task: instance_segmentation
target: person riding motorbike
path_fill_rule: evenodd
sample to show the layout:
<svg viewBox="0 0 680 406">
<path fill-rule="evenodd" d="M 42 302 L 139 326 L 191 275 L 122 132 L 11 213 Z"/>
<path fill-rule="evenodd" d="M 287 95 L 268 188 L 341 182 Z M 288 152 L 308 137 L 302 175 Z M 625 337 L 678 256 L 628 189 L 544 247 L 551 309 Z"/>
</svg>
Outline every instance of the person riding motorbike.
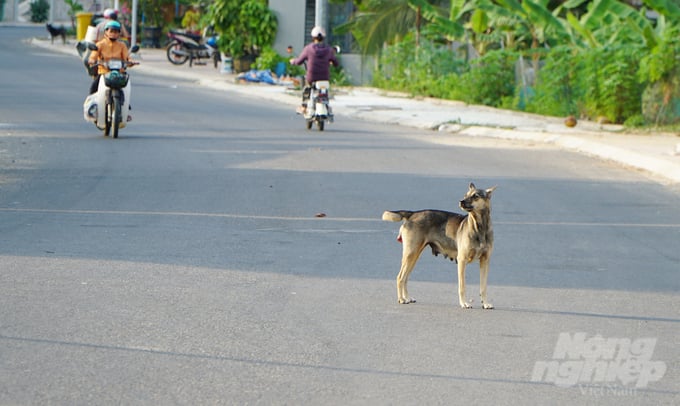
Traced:
<svg viewBox="0 0 680 406">
<path fill-rule="evenodd" d="M 96 29 L 96 38 L 95 43 L 103 39 L 105 35 L 105 30 L 106 24 L 112 21 L 118 21 L 118 11 L 111 8 L 107 8 L 103 13 L 103 20 L 97 24 Z M 121 34 L 122 38 L 129 38 L 129 35 L 124 25 L 121 24 Z"/>
<path fill-rule="evenodd" d="M 109 70 L 105 63 L 97 63 L 101 61 L 107 62 L 111 59 L 119 59 L 126 62 L 127 66 L 135 65 L 138 63 L 130 59 L 130 55 L 127 46 L 122 42 L 118 41 L 118 37 L 120 36 L 121 26 L 116 20 L 110 20 L 105 27 L 105 38 L 96 43 L 96 50 L 93 50 L 88 61 L 91 67 L 97 64 L 97 73 L 90 87 L 90 95 L 95 94 L 98 90 L 101 75 L 108 73 Z M 128 113 L 127 121 L 131 120 L 132 116 Z"/>
<path fill-rule="evenodd" d="M 130 59 L 130 55 L 127 46 L 118 40 L 121 30 L 121 24 L 114 20 L 110 20 L 105 27 L 105 38 L 96 43 L 97 49 L 92 52 L 89 58 L 89 65 L 95 65 L 99 60 L 106 61 L 113 59 L 119 59 L 125 61 L 129 67 L 137 63 Z M 98 69 L 98 73 L 94 79 L 90 87 L 90 94 L 97 92 L 100 76 L 108 72 L 108 67 L 104 64 L 99 64 Z"/>
<path fill-rule="evenodd" d="M 339 66 L 335 53 L 335 49 L 324 43 L 325 31 L 320 26 L 315 26 L 311 32 L 312 42 L 305 47 L 297 58 L 291 58 L 290 63 L 294 65 L 300 65 L 307 61 L 306 82 L 303 89 L 302 104 L 298 109 L 298 114 L 305 114 L 312 84 L 317 81 L 328 81 L 330 78 L 330 65 Z"/>
</svg>

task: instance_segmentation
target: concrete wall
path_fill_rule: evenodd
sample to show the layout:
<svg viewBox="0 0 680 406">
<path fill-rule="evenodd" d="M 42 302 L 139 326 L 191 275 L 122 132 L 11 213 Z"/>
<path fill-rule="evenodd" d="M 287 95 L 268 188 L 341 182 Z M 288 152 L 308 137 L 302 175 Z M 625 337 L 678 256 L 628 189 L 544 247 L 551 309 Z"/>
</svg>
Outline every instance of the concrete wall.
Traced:
<svg viewBox="0 0 680 406">
<path fill-rule="evenodd" d="M 342 68 L 349 77 L 351 84 L 355 86 L 368 85 L 372 83 L 373 72 L 375 60 L 373 57 L 369 56 L 364 59 L 360 54 L 341 54 Z"/>
<path fill-rule="evenodd" d="M 296 56 L 303 48 L 305 44 L 305 22 L 306 0 L 269 0 L 269 7 L 273 10 L 277 17 L 278 21 L 278 30 L 276 39 L 274 44 L 274 48 L 280 55 L 286 55 L 286 50 L 289 45 L 292 45 Z"/>
</svg>

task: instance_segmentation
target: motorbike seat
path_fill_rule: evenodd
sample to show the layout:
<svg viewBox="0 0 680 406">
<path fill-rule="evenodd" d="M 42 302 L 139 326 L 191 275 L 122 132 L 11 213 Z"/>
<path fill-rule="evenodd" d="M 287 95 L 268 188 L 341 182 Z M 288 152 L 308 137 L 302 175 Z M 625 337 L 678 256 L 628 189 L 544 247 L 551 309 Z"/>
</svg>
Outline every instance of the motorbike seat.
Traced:
<svg viewBox="0 0 680 406">
<path fill-rule="evenodd" d="M 329 89 L 330 85 L 330 82 L 326 80 L 322 81 L 315 81 L 313 84 L 313 86 L 317 89 L 321 90 L 322 89 Z"/>
<path fill-rule="evenodd" d="M 195 41 L 200 43 L 202 39 L 202 35 L 198 34 L 187 32 L 184 30 L 170 30 L 170 33 L 177 35 L 182 35 L 187 37 Z"/>
</svg>

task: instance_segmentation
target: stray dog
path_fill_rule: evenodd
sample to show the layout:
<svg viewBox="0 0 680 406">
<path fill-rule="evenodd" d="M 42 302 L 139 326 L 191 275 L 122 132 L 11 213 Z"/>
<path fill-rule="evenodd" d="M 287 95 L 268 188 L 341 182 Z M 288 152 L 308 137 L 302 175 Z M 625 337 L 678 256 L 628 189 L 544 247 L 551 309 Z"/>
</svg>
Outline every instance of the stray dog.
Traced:
<svg viewBox="0 0 680 406">
<path fill-rule="evenodd" d="M 403 221 L 397 240 L 403 243 L 403 251 L 400 271 L 397 277 L 397 286 L 398 302 L 402 304 L 415 303 L 414 299 L 408 296 L 407 286 L 408 278 L 425 247 L 430 245 L 433 255 L 443 254 L 445 258 L 457 261 L 459 303 L 462 308 L 471 308 L 465 294 L 465 270 L 468 263 L 479 260 L 480 266 L 480 293 L 483 309 L 492 309 L 493 305 L 487 301 L 487 281 L 490 257 L 493 249 L 493 231 L 490 213 L 491 209 L 490 198 L 497 186 L 484 190 L 476 188 L 474 184 L 470 183 L 468 191 L 459 203 L 460 208 L 469 213 L 465 215 L 439 210 L 401 211 L 384 211 L 382 219 L 386 221 Z"/>
<path fill-rule="evenodd" d="M 65 45 L 66 41 L 66 35 L 67 31 L 65 27 L 63 25 L 59 27 L 57 27 L 47 22 L 46 27 L 48 32 L 49 32 L 51 39 L 51 43 L 53 44 L 55 38 L 61 36 L 62 40 L 62 41 Z"/>
</svg>

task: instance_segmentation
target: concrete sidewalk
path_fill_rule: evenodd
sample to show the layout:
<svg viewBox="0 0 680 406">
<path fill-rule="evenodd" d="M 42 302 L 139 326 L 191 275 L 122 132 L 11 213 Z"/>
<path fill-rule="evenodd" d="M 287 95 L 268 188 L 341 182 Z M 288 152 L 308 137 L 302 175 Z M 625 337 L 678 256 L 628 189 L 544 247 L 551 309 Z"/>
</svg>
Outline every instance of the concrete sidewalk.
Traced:
<svg viewBox="0 0 680 406">
<path fill-rule="evenodd" d="M 680 136 L 669 134 L 636 135 L 624 133 L 620 125 L 602 125 L 581 120 L 575 128 L 569 128 L 564 125 L 563 118 L 550 117 L 436 99 L 406 97 L 402 94 L 390 93 L 371 88 L 337 88 L 332 104 L 337 117 L 346 116 L 376 122 L 402 125 L 438 131 L 451 136 L 488 137 L 554 144 L 562 148 L 612 161 L 650 173 L 662 183 L 680 184 Z M 216 88 L 250 97 L 260 97 L 291 105 L 291 112 L 299 102 L 299 92 L 292 91 L 283 86 L 260 84 L 236 84 L 236 75 L 221 73 L 220 68 L 215 69 L 212 64 L 189 67 L 188 64 L 176 66 L 168 62 L 164 49 L 144 49 L 139 52 L 140 65 L 134 70 L 170 77 L 195 80 L 198 85 Z M 75 42 L 71 41 L 65 45 L 42 39 L 33 39 L 32 45 L 77 56 Z"/>
</svg>

